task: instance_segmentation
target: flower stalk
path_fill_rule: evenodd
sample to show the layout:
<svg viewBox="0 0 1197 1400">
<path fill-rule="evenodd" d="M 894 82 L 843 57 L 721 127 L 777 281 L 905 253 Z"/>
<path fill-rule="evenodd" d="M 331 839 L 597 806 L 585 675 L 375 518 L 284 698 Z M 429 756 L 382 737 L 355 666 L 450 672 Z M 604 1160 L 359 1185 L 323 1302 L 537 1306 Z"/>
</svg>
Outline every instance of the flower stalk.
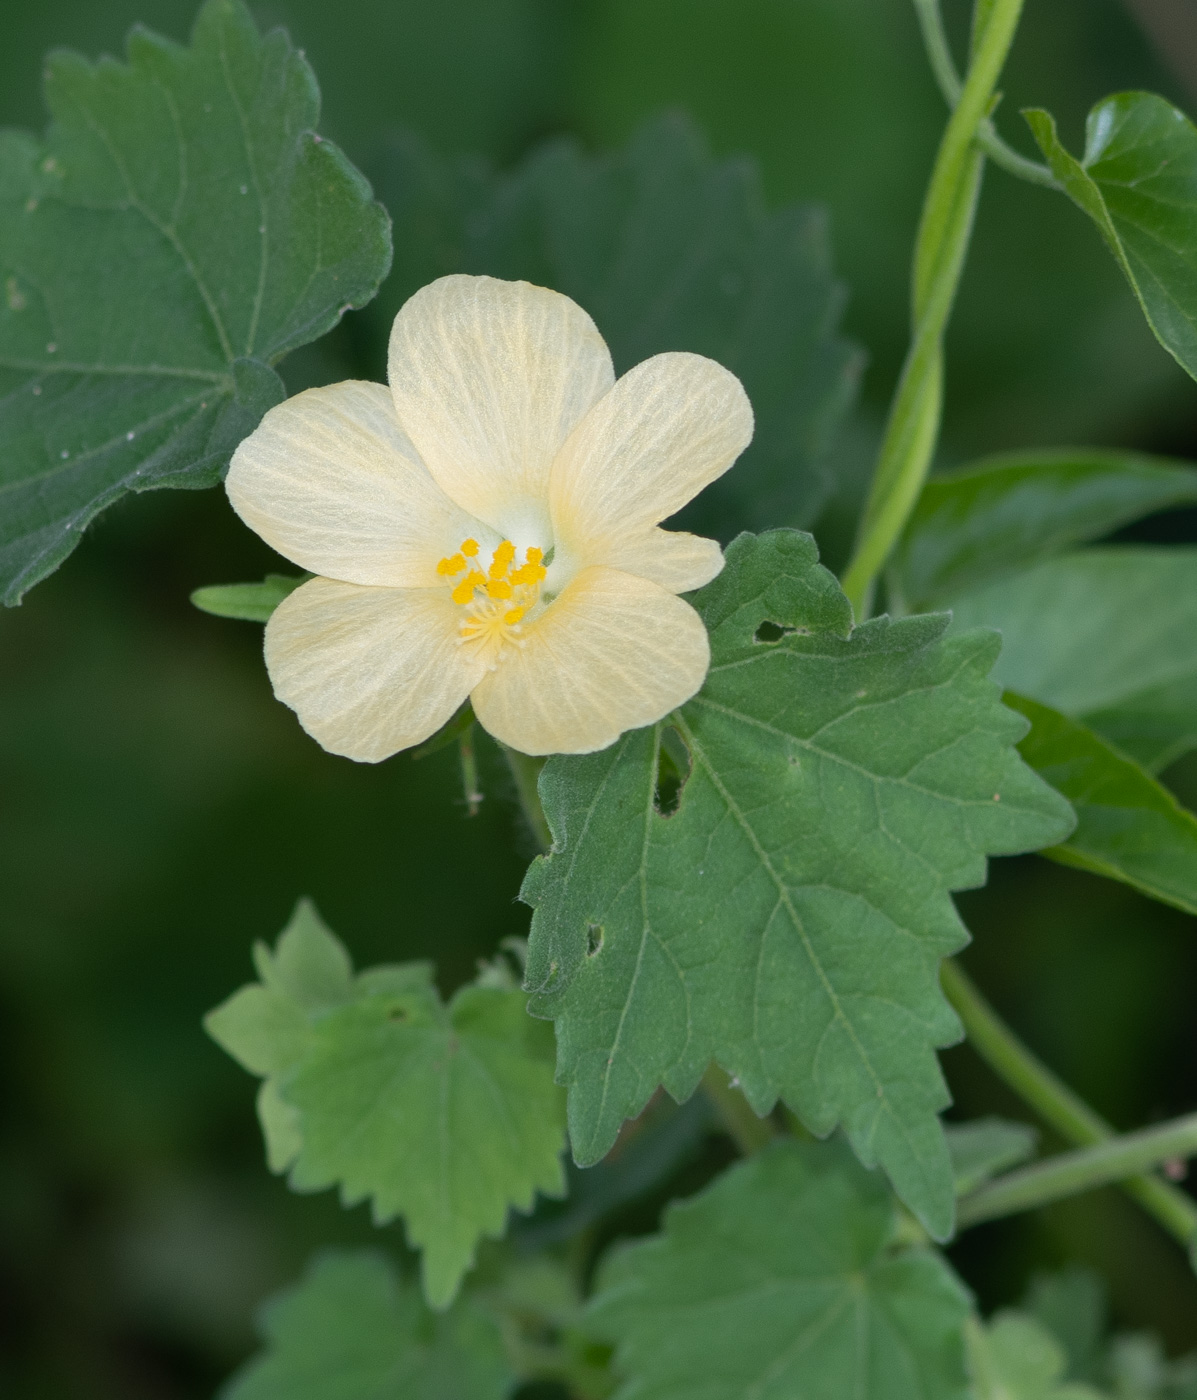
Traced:
<svg viewBox="0 0 1197 1400">
<path fill-rule="evenodd" d="M 995 102 L 995 88 L 1021 16 L 1023 0 L 993 0 L 980 8 L 969 70 L 943 136 L 926 195 L 915 247 L 913 283 L 913 336 L 891 408 L 856 549 L 842 582 L 858 620 L 868 616 L 875 582 L 914 507 L 933 458 L 941 423 L 944 360 L 943 340 L 965 262 L 978 199 L 985 156 L 977 137 Z"/>
<path fill-rule="evenodd" d="M 960 1017 L 971 1045 L 997 1075 L 1067 1142 L 1085 1147 L 1117 1140 L 1112 1127 L 1032 1053 L 1006 1025 L 955 961 L 946 961 L 941 968 L 941 981 L 946 996 Z M 1153 1174 L 1136 1173 L 1133 1167 L 1118 1184 L 1191 1252 L 1197 1243 L 1197 1204 L 1183 1192 Z M 1088 1189 L 1083 1183 L 1074 1189 Z"/>
</svg>

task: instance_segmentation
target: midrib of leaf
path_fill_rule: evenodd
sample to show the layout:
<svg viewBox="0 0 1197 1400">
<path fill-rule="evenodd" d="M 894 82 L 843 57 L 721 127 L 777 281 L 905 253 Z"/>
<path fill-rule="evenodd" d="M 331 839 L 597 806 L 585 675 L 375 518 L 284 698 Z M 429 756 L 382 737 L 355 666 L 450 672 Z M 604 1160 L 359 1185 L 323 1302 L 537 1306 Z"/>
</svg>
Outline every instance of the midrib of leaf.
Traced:
<svg viewBox="0 0 1197 1400">
<path fill-rule="evenodd" d="M 232 80 L 225 40 L 225 29 L 221 25 L 219 43 L 222 75 L 238 120 L 247 163 L 259 208 L 259 268 L 258 281 L 246 343 L 245 356 L 251 356 L 256 339 L 258 323 L 266 285 L 268 258 L 268 214 L 255 160 L 246 116 Z"/>
<path fill-rule="evenodd" d="M 796 1359 L 809 1349 L 838 1319 L 847 1308 L 855 1304 L 859 1312 L 864 1311 L 850 1286 L 844 1286 L 839 1298 L 832 1301 L 822 1314 L 809 1325 L 774 1361 L 744 1393 L 744 1400 L 754 1400 L 765 1392 L 765 1388 Z"/>
<path fill-rule="evenodd" d="M 227 375 L 215 370 L 156 365 L 104 365 L 58 360 L 43 363 L 35 360 L 24 360 L 0 356 L 0 369 L 37 371 L 44 375 L 67 373 L 129 377 L 176 377 L 203 381 L 227 388 L 232 383 Z M 14 393 L 22 391 L 23 384 Z"/>
<path fill-rule="evenodd" d="M 849 1036 L 875 1086 L 879 1100 L 886 1103 L 888 1113 L 888 1098 L 883 1084 L 843 1007 L 794 906 L 788 891 L 759 840 L 753 827 L 719 777 L 693 732 L 679 714 L 676 720 L 696 762 L 700 763 L 724 803 L 727 810 L 746 835 L 760 863 L 777 891 L 779 907 L 784 909 L 824 990 L 836 1018 Z M 759 963 L 758 958 L 758 974 L 753 994 L 754 1030 L 758 1013 Z M 732 711 L 723 712 L 734 715 Z"/>
<path fill-rule="evenodd" d="M 186 270 L 202 299 L 218 337 L 222 352 L 230 365 L 236 359 L 224 324 L 217 307 L 202 277 L 173 226 L 164 224 L 141 199 L 117 147 L 104 127 L 99 123 L 85 103 L 79 100 L 79 108 L 89 126 L 105 146 L 124 182 L 129 203 L 170 244 Z M 180 152 L 180 180 L 185 171 L 184 158 Z M 176 142 L 181 145 L 179 134 L 176 130 Z"/>
</svg>

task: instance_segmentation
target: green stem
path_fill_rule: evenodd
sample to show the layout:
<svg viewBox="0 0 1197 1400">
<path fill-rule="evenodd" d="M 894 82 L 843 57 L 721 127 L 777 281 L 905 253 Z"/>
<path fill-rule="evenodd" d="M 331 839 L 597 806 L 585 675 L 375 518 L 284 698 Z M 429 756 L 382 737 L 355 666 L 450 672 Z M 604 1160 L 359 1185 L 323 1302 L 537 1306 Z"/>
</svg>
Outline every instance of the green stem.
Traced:
<svg viewBox="0 0 1197 1400">
<path fill-rule="evenodd" d="M 1197 1154 L 1197 1113 L 1155 1127 L 1117 1136 L 1095 1145 L 1055 1156 L 1048 1160 L 1001 1176 L 960 1200 L 957 1220 L 960 1228 L 1042 1206 L 1091 1189 L 1116 1183 L 1143 1173 L 1169 1160 L 1182 1160 Z"/>
<path fill-rule="evenodd" d="M 953 109 L 960 100 L 962 85 L 948 43 L 942 20 L 940 0 L 914 0 L 930 65 L 948 106 Z M 1061 186 L 1047 165 L 1024 156 L 1009 146 L 996 131 L 991 120 L 987 116 L 979 123 L 976 139 L 983 151 L 996 164 L 1018 177 L 1040 186 L 1059 190 Z"/>
<path fill-rule="evenodd" d="M 458 737 L 458 745 L 463 791 L 467 807 L 467 815 L 473 817 L 477 815 L 484 796 L 480 787 L 478 767 L 474 739 L 474 724 L 469 724 Z"/>
<path fill-rule="evenodd" d="M 702 1089 L 714 1104 L 729 1135 L 744 1155 L 750 1155 L 764 1147 L 778 1135 L 777 1125 L 768 1117 L 758 1117 L 742 1093 L 730 1083 L 727 1074 L 713 1063 L 703 1076 Z"/>
<path fill-rule="evenodd" d="M 955 962 L 949 961 L 942 965 L 941 978 L 945 995 L 959 1015 L 971 1044 L 997 1075 L 1067 1141 L 1082 1147 L 1107 1142 L 1115 1137 L 1112 1127 L 1020 1042 Z M 1153 1175 L 1134 1175 L 1119 1184 L 1158 1222 L 1191 1250 L 1197 1238 L 1197 1204 L 1181 1191 Z"/>
<path fill-rule="evenodd" d="M 516 787 L 518 800 L 526 820 L 542 852 L 548 852 L 552 846 L 552 837 L 538 793 L 538 780 L 545 763 L 545 758 L 526 755 L 504 745 L 503 750 Z"/>
<path fill-rule="evenodd" d="M 866 616 L 875 579 L 899 536 L 918 497 L 932 459 L 940 427 L 943 374 L 943 338 L 959 284 L 971 235 L 984 160 L 976 138 L 994 100 L 994 90 L 1020 18 L 1023 0 L 992 0 L 980 25 L 968 73 L 942 139 L 924 203 L 914 256 L 913 338 L 892 405 L 855 554 L 842 581 L 858 619 Z"/>
</svg>

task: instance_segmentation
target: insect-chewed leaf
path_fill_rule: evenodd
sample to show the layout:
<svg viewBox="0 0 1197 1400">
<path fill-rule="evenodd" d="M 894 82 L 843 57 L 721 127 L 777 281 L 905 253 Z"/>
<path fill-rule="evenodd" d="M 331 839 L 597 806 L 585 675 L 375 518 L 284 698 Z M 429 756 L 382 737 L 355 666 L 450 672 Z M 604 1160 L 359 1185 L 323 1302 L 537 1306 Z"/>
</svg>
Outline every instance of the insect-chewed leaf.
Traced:
<svg viewBox="0 0 1197 1400">
<path fill-rule="evenodd" d="M 0 132 L 0 585 L 0 595 L 10 604 L 64 560 L 90 519 L 125 492 L 162 486 L 199 487 L 217 484 L 234 448 L 285 391 L 272 366 L 287 352 L 327 332 L 347 308 L 369 301 L 390 263 L 389 222 L 363 178 L 333 145 L 314 134 L 319 102 L 314 75 L 281 30 L 261 38 L 241 0 L 207 0 L 187 49 L 137 28 L 129 36 L 127 65 L 60 52 L 49 58 L 45 90 L 54 120 L 44 143 L 18 132 Z"/>
<path fill-rule="evenodd" d="M 570 1138 L 580 1163 L 604 1155 L 625 1118 L 637 1114 L 659 1083 L 680 1100 L 691 1094 L 712 1059 L 736 1077 L 758 1114 L 781 1097 L 821 1137 L 843 1123 L 862 1161 L 883 1164 L 903 1198 L 939 1238 L 951 1232 L 954 1177 L 937 1115 L 948 1099 L 933 1049 L 960 1033 L 938 984 L 938 963 L 967 940 L 948 893 L 984 882 L 987 856 L 1042 847 L 1064 838 L 1073 823 L 1069 805 L 1023 764 L 1013 746 L 1026 730 L 988 678 L 999 642 L 992 632 L 945 639 L 947 616 L 873 620 L 850 633 L 850 607 L 807 535 L 779 530 L 733 543 L 722 575 L 694 598 L 711 632 L 712 666 L 704 690 L 670 719 L 689 752 L 691 769 L 672 816 L 655 810 L 660 727 L 630 733 L 602 754 L 551 758 L 541 777 L 541 795 L 554 837 L 554 852 L 529 870 L 522 896 L 535 907 L 527 973 L 533 1011 L 556 1020 L 560 1077 L 569 1087 Z"/>
<path fill-rule="evenodd" d="M 966 1291 L 940 1256 L 927 1249 L 887 1250 L 895 1228 L 893 1204 L 881 1180 L 863 1170 L 840 1144 L 778 1143 L 728 1172 L 699 1197 L 669 1207 L 661 1236 L 618 1252 L 602 1272 L 590 1322 L 617 1341 L 616 1366 L 629 1378 L 616 1400 L 748 1400 L 813 1400 L 850 1396 L 860 1400 L 965 1400 L 971 1393 L 966 1378 L 963 1329 L 971 1308 Z"/>
<path fill-rule="evenodd" d="M 364 1252 L 327 1254 L 316 1261 L 300 1284 L 267 1303 L 260 1322 L 266 1350 L 246 1364 L 221 1391 L 221 1400 L 375 1400 L 383 1395 L 421 1400 L 504 1400 L 514 1383 L 496 1320 L 471 1300 L 462 1300 L 446 1314 L 431 1313 L 414 1285 L 405 1283 L 382 1254 Z"/>
<path fill-rule="evenodd" d="M 338 1184 L 347 1206 L 369 1198 L 379 1224 L 403 1215 L 410 1243 L 423 1250 L 423 1280 L 430 1303 L 441 1308 L 451 1301 L 483 1235 L 500 1236 L 511 1207 L 530 1209 L 536 1191 L 561 1194 L 564 1117 L 561 1091 L 554 1085 L 550 1029 L 526 1015 L 524 995 L 492 985 L 466 986 L 444 1006 L 425 963 L 374 967 L 354 976 L 345 950 L 304 901 L 272 953 L 260 944 L 255 954 L 261 982 L 242 988 L 205 1019 L 209 1033 L 250 1071 L 265 1077 L 258 1107 L 272 1170 L 286 1171 L 295 1189 L 314 1190 Z"/>
</svg>

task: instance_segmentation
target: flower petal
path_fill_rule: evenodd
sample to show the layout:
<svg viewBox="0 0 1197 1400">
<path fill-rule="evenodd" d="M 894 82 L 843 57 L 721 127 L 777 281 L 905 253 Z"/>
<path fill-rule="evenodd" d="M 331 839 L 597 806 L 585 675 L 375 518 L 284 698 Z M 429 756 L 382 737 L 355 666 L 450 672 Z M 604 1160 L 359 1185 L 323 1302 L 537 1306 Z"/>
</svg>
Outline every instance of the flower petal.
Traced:
<svg viewBox="0 0 1197 1400">
<path fill-rule="evenodd" d="M 691 353 L 670 352 L 651 357 L 628 372 L 577 426 L 554 461 L 550 481 L 550 501 L 556 544 L 581 566 L 608 562 L 608 552 L 624 537 L 644 531 L 677 511 L 707 485 L 727 470 L 752 439 L 753 412 L 739 379 L 714 361 Z"/>
<path fill-rule="evenodd" d="M 718 542 L 701 536 L 654 527 L 648 530 L 626 536 L 612 543 L 602 558 L 605 565 L 655 582 L 675 593 L 687 592 L 705 585 L 722 571 L 724 559 Z"/>
<path fill-rule="evenodd" d="M 695 610 L 661 586 L 615 569 L 590 567 L 578 575 L 528 630 L 523 648 L 507 655 L 471 692 L 475 713 L 485 729 L 504 743 L 526 754 L 593 752 L 611 745 L 622 732 L 655 722 L 696 693 L 705 679 L 710 657 L 707 631 Z"/>
<path fill-rule="evenodd" d="M 484 672 L 484 664 L 468 649 L 458 645 L 459 613 L 443 589 L 366 588 L 319 578 L 307 582 L 281 602 L 266 625 L 265 661 L 277 698 L 295 710 L 304 729 L 327 750 L 359 761 L 376 762 L 426 739 L 451 717 Z"/>
<path fill-rule="evenodd" d="M 271 409 L 256 430 L 237 447 L 225 485 L 236 513 L 277 551 L 313 573 L 358 584 L 397 587 L 426 587 L 437 583 L 436 563 L 479 529 L 479 523 L 447 498 L 434 481 L 400 427 L 387 386 L 358 380 L 308 390 Z"/>
<path fill-rule="evenodd" d="M 455 275 L 439 279 L 412 296 L 397 315 L 390 338 L 389 378 L 399 419 L 440 487 L 458 504 L 509 537 L 549 525 L 544 504 L 551 461 L 574 426 L 615 381 L 610 355 L 591 318 L 569 298 L 544 288 L 485 277 Z"/>
</svg>

